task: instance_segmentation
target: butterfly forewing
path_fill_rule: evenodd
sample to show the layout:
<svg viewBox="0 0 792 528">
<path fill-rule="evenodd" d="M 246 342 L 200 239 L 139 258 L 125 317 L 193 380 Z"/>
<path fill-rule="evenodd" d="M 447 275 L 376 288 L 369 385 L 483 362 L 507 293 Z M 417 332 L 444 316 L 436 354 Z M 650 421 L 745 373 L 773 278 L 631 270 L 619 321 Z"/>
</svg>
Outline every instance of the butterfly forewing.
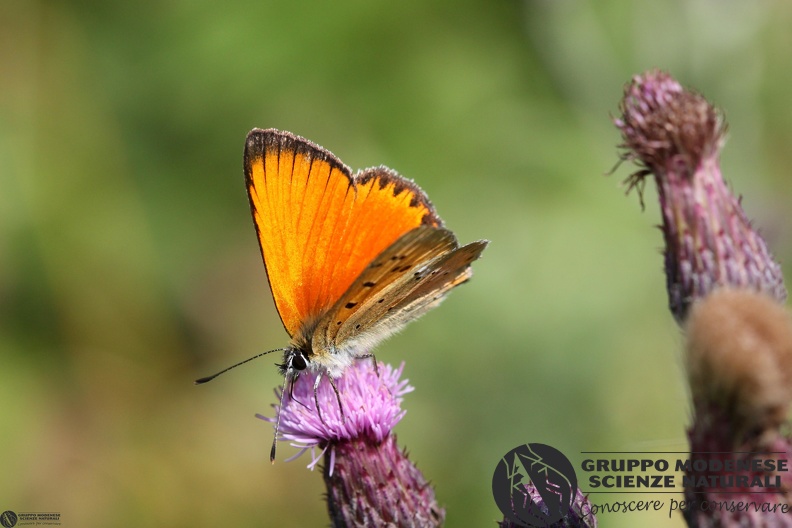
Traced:
<svg viewBox="0 0 792 528">
<path fill-rule="evenodd" d="M 441 222 L 425 194 L 414 184 L 386 168 L 369 169 L 353 176 L 348 168 L 330 152 L 304 139 L 287 132 L 253 129 L 247 138 L 244 161 L 246 180 L 251 209 L 274 300 L 285 329 L 294 337 L 308 321 L 321 318 L 348 289 L 368 263 L 405 233 L 421 225 L 439 226 Z"/>
</svg>

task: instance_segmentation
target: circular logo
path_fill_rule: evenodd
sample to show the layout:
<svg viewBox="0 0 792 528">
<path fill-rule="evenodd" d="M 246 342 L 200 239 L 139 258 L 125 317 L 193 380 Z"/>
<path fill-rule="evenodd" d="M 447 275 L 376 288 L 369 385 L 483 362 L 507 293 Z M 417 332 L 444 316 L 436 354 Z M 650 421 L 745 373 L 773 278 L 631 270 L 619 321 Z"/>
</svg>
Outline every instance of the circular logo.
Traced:
<svg viewBox="0 0 792 528">
<path fill-rule="evenodd" d="M 577 480 L 574 468 L 565 455 L 553 447 L 543 444 L 533 443 L 519 446 L 508 452 L 499 462 L 493 475 L 492 487 L 495 501 L 505 518 L 520 526 L 537 527 L 550 525 L 560 520 L 568 513 L 577 492 Z"/>
<path fill-rule="evenodd" d="M 10 528 L 16 525 L 18 518 L 15 512 L 8 510 L 0 514 L 0 524 L 6 528 Z"/>
</svg>

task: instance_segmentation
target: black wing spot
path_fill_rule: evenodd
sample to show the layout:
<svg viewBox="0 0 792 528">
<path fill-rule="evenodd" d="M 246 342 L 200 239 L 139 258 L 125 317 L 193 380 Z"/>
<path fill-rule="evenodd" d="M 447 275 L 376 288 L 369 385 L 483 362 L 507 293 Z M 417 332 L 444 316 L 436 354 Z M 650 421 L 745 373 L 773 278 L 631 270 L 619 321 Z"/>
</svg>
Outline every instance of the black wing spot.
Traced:
<svg viewBox="0 0 792 528">
<path fill-rule="evenodd" d="M 357 329 L 358 329 L 362 326 L 360 324 L 356 324 L 355 327 Z"/>
<path fill-rule="evenodd" d="M 377 303 L 381 303 L 384 302 L 384 298 L 382 298 L 378 300 Z"/>
<path fill-rule="evenodd" d="M 337 322 L 336 324 L 340 326 L 342 323 L 342 321 L 337 321 Z"/>
<path fill-rule="evenodd" d="M 362 286 L 370 288 L 375 286 L 377 284 L 374 282 L 368 281 L 362 284 L 364 285 Z"/>
<path fill-rule="evenodd" d="M 398 269 L 399 272 L 405 272 L 409 270 L 412 266 L 410 265 L 406 265 Z"/>
<path fill-rule="evenodd" d="M 348 302 L 345 306 L 345 308 L 350 309 L 357 305 L 359 303 L 355 302 Z"/>
<path fill-rule="evenodd" d="M 400 256 L 396 255 L 395 255 L 391 257 L 390 258 L 391 261 L 395 261 L 400 259 Z"/>
</svg>

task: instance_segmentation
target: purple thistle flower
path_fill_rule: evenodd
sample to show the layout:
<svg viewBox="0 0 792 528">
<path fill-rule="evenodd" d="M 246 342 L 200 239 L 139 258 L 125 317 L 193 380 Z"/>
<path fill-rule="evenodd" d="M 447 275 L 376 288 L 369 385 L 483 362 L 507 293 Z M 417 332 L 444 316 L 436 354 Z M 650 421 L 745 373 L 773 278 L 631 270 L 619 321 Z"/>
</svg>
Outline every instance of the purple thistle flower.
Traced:
<svg viewBox="0 0 792 528">
<path fill-rule="evenodd" d="M 404 364 L 397 369 L 380 363 L 378 374 L 371 361 L 361 360 L 346 369 L 343 376 L 335 380 L 344 410 L 342 415 L 335 392 L 327 381 L 320 383 L 318 391 L 321 419 L 315 407 L 313 387 L 316 376 L 302 372 L 294 384 L 291 393 L 281 400 L 280 390 L 275 391 L 283 406 L 273 405 L 280 419 L 279 438 L 302 450 L 294 458 L 311 448 L 314 453 L 309 468 L 313 469 L 323 457 L 323 477 L 327 487 L 328 510 L 334 527 L 395 526 L 420 526 L 433 527 L 442 525 L 446 513 L 437 505 L 433 490 L 421 473 L 398 446 L 391 430 L 407 412 L 401 409 L 402 397 L 413 390 L 406 380 L 400 380 Z M 256 415 L 273 424 L 278 417 L 270 418 Z"/>
<path fill-rule="evenodd" d="M 787 296 L 780 267 L 773 259 L 764 241 L 748 220 L 738 200 L 724 183 L 719 166 L 719 153 L 724 141 L 726 126 L 721 114 L 699 94 L 685 89 L 668 74 L 658 71 L 650 71 L 633 79 L 625 88 L 620 107 L 622 116 L 614 121 L 622 134 L 623 160 L 637 161 L 642 168 L 627 179 L 628 191 L 635 187 L 641 193 L 647 176 L 653 175 L 658 189 L 662 215 L 662 229 L 665 241 L 665 268 L 670 310 L 678 322 L 684 321 L 691 303 L 720 286 L 744 287 L 764 292 L 783 303 Z"/>
</svg>

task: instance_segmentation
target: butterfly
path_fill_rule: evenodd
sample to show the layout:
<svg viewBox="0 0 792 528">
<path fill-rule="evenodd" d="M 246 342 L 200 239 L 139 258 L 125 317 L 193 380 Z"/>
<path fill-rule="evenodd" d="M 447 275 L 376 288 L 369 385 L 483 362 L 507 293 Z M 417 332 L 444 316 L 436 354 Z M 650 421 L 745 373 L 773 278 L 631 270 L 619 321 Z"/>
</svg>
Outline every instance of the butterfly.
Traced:
<svg viewBox="0 0 792 528">
<path fill-rule="evenodd" d="M 247 136 L 244 155 L 244 172 L 250 207 L 274 302 L 291 342 L 283 350 L 283 363 L 279 365 L 285 387 L 305 371 L 317 374 L 313 392 L 320 417 L 317 389 L 322 378 L 326 376 L 335 391 L 343 417 L 343 407 L 334 381 L 357 359 L 369 357 L 374 346 L 439 304 L 452 289 L 469 280 L 472 274 L 471 263 L 479 258 L 489 241 L 482 240 L 460 247 L 454 234 L 446 228 L 425 193 L 416 184 L 383 165 L 354 173 L 333 154 L 308 140 L 286 131 L 254 129 Z M 275 443 L 270 456 L 274 461 Z M 206 382 L 217 375 L 197 381 Z"/>
</svg>

